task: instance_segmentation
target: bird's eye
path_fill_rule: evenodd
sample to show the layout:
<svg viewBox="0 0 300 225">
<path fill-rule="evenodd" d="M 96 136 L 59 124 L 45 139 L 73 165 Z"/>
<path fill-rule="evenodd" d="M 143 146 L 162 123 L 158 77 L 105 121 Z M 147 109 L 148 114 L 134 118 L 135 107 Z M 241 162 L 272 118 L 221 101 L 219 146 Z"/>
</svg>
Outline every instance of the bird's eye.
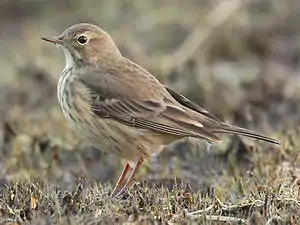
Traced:
<svg viewBox="0 0 300 225">
<path fill-rule="evenodd" d="M 82 35 L 83 36 L 79 36 L 77 39 L 77 42 L 81 45 L 83 45 L 87 43 L 88 42 L 88 38 L 86 36 Z"/>
</svg>

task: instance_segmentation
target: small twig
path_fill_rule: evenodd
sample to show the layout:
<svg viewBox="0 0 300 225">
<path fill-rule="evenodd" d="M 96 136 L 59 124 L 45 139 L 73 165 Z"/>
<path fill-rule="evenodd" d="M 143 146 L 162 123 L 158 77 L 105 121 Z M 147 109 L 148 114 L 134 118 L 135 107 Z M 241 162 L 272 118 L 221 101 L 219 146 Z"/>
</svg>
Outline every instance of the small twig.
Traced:
<svg viewBox="0 0 300 225">
<path fill-rule="evenodd" d="M 16 212 L 5 202 L 1 200 L 1 201 L 5 206 L 9 212 L 10 213 L 14 215 L 15 217 L 16 215 L 16 217 L 19 222 L 23 221 L 23 219 L 19 216 L 21 215 L 16 214 Z"/>
<path fill-rule="evenodd" d="M 264 204 L 265 203 L 261 200 L 256 200 L 252 202 L 238 205 L 234 205 L 228 206 L 221 202 L 219 198 L 215 196 L 215 198 L 220 206 L 221 206 L 221 210 L 224 212 L 235 212 L 240 209 L 247 207 L 251 207 L 250 208 L 254 206 L 257 208 L 259 208 L 263 206 Z"/>
<path fill-rule="evenodd" d="M 300 181 L 299 182 L 300 178 L 300 177 L 296 177 L 293 182 L 289 189 L 289 193 L 291 196 L 294 195 L 295 191 L 296 190 L 294 190 L 296 185 L 298 185 Z"/>
<path fill-rule="evenodd" d="M 265 217 L 267 218 L 268 216 L 268 210 L 269 196 L 269 190 L 268 190 L 265 195 L 264 203 L 263 207 L 264 205 L 263 210 L 264 208 L 263 212 Z"/>
<path fill-rule="evenodd" d="M 198 215 L 193 215 L 187 216 L 191 219 L 195 219 L 198 218 L 202 216 L 205 216 L 206 220 L 211 221 L 225 222 L 230 223 L 237 223 L 237 222 L 245 224 L 247 223 L 247 220 L 240 218 L 234 217 L 222 216 L 210 215 L 196 214 Z M 173 224 L 171 220 L 168 224 Z M 174 216 L 172 219 L 173 221 L 175 218 Z M 175 217 L 177 218 L 178 216 Z"/>
<path fill-rule="evenodd" d="M 292 165 L 293 170 L 295 171 L 295 165 L 297 160 L 300 153 L 300 150 L 298 150 L 295 154 L 293 158 Z"/>
<path fill-rule="evenodd" d="M 260 200 L 255 200 L 254 202 L 237 205 L 228 206 L 221 202 L 219 198 L 215 196 L 215 199 L 221 207 L 220 211 L 221 210 L 223 212 L 235 212 L 240 209 L 247 207 L 251 208 L 251 207 L 255 206 L 256 207 L 262 207 L 264 204 L 264 202 Z M 222 218 L 218 221 L 227 222 L 239 222 L 246 223 L 246 220 L 239 218 L 232 217 L 218 216 L 204 215 L 208 218 L 209 217 L 210 219 L 210 216 L 212 220 L 219 220 L 216 218 Z M 193 218 L 198 217 L 212 210 L 214 206 L 214 204 L 213 204 L 208 207 L 204 209 L 195 211 L 193 212 L 189 212 L 185 213 L 185 217 L 186 216 L 189 218 Z M 178 218 L 179 216 L 180 215 L 176 215 L 171 219 L 173 220 Z"/>
<path fill-rule="evenodd" d="M 30 185 L 34 187 L 43 197 L 49 201 L 51 200 L 49 199 L 48 196 L 45 195 L 35 184 L 31 182 Z"/>
<path fill-rule="evenodd" d="M 206 18 L 204 24 L 207 25 L 208 29 L 203 29 L 205 28 L 201 20 L 201 24 L 195 28 L 193 32 L 189 35 L 180 47 L 171 55 L 165 58 L 162 64 L 165 65 L 164 71 L 168 72 L 174 68 L 179 68 L 188 61 L 203 44 L 211 37 L 212 33 L 220 27 L 237 11 L 246 5 L 247 1 L 235 0 L 227 1 L 229 0 L 224 0 L 212 10 Z"/>
<path fill-rule="evenodd" d="M 226 222 L 231 223 L 237 223 L 237 222 L 245 224 L 247 223 L 247 220 L 240 218 L 235 217 L 221 216 L 209 215 L 205 215 L 206 219 L 212 221 Z"/>
<path fill-rule="evenodd" d="M 225 205 L 225 204 L 221 202 L 221 200 L 216 196 L 214 196 L 215 199 L 222 208 L 228 207 L 226 206 Z"/>
<path fill-rule="evenodd" d="M 213 210 L 213 205 L 214 207 L 213 203 L 212 205 L 204 209 L 191 212 L 186 214 L 188 217 L 191 216 L 193 216 L 209 212 L 212 208 Z"/>
<path fill-rule="evenodd" d="M 204 209 L 199 210 L 191 212 L 185 212 L 188 210 L 184 211 L 184 216 L 189 217 L 193 218 L 192 217 L 194 216 L 205 213 L 209 212 L 213 207 L 214 206 L 213 204 L 208 207 Z M 176 215 L 172 217 L 172 220 L 174 220 L 180 217 L 180 215 Z"/>
</svg>

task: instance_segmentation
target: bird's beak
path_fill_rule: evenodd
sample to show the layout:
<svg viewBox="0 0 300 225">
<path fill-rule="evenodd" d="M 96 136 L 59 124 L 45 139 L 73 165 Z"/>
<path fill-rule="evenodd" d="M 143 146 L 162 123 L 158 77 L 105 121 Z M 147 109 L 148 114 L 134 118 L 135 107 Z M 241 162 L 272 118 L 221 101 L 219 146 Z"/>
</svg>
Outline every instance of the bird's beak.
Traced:
<svg viewBox="0 0 300 225">
<path fill-rule="evenodd" d="M 63 41 L 58 37 L 42 37 L 41 39 L 48 42 L 56 44 L 62 44 L 65 42 Z"/>
</svg>

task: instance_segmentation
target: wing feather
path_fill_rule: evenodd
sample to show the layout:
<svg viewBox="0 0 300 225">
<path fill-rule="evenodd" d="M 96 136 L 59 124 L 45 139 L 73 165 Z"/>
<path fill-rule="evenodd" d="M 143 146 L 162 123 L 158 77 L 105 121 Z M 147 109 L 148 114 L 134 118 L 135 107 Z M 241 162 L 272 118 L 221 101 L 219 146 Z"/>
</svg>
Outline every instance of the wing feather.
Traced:
<svg viewBox="0 0 300 225">
<path fill-rule="evenodd" d="M 91 94 L 91 98 L 90 103 L 95 115 L 108 119 L 112 119 L 129 126 L 133 126 L 137 128 L 146 129 L 156 132 L 179 136 L 178 138 L 189 136 L 202 138 L 211 141 L 220 141 L 219 137 L 211 132 L 198 120 L 188 113 L 186 106 L 191 105 L 195 108 L 192 104 L 185 100 L 186 103 L 182 105 L 175 100 L 184 96 L 177 96 L 171 91 L 158 82 L 154 77 L 145 70 L 128 60 L 124 60 L 120 65 L 116 64 L 113 69 L 110 69 L 102 74 L 98 71 L 81 78 L 80 81 L 84 84 Z M 125 71 L 130 77 L 124 76 Z M 123 75 L 123 79 L 119 78 Z"/>
</svg>

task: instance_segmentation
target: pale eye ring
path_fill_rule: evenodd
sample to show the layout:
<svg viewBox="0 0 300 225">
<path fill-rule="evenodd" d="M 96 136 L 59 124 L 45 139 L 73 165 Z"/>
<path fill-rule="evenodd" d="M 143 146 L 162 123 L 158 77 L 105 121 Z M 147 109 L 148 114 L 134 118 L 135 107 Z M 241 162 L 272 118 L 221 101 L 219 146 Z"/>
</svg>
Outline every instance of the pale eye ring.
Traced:
<svg viewBox="0 0 300 225">
<path fill-rule="evenodd" d="M 87 43 L 88 43 L 89 40 L 87 36 L 83 35 L 82 35 L 77 38 L 77 42 L 81 45 L 83 45 Z"/>
</svg>

